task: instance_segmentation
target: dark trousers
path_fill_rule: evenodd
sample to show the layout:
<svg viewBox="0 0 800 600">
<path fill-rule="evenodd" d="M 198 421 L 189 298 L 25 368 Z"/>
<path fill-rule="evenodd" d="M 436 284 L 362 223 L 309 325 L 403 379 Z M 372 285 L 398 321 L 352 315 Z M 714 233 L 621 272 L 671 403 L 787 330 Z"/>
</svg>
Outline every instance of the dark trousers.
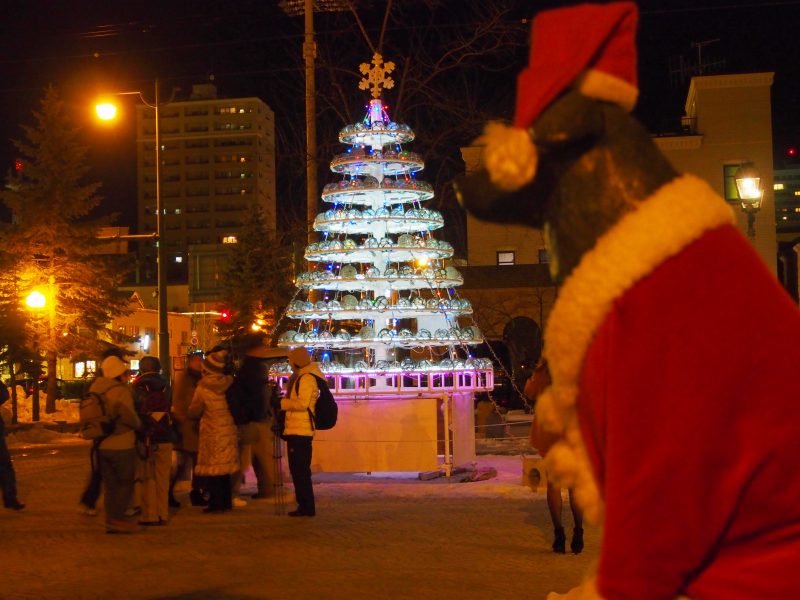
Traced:
<svg viewBox="0 0 800 600">
<path fill-rule="evenodd" d="M 136 450 L 99 450 L 99 461 L 104 492 L 104 505 L 107 519 L 118 520 L 123 520 L 133 497 L 135 475 Z"/>
<path fill-rule="evenodd" d="M 8 507 L 16 504 L 18 500 L 15 473 L 10 455 L 5 439 L 5 425 L 0 417 L 0 489 L 2 489 L 2 494 L 4 506 Z"/>
<path fill-rule="evenodd" d="M 209 495 L 208 511 L 232 510 L 231 474 L 225 475 L 211 476 L 205 476 L 205 482 Z"/>
<path fill-rule="evenodd" d="M 311 475 L 312 443 L 313 438 L 309 436 L 288 435 L 286 438 L 288 454 L 288 463 L 295 491 L 296 498 L 299 510 L 315 513 L 315 503 Z"/>
<path fill-rule="evenodd" d="M 99 464 L 99 459 L 97 445 L 93 443 L 90 454 L 91 473 L 85 489 L 81 497 L 80 503 L 92 509 L 96 508 L 96 504 L 101 492 L 102 478 L 101 472 Z"/>
</svg>

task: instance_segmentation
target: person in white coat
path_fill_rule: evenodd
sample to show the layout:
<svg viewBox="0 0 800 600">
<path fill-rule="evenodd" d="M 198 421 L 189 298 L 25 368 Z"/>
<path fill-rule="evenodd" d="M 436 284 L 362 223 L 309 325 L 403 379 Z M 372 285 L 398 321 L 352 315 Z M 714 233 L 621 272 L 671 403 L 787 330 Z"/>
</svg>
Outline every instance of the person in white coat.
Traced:
<svg viewBox="0 0 800 600">
<path fill-rule="evenodd" d="M 292 517 L 313 517 L 315 513 L 315 502 L 311 477 L 312 444 L 314 433 L 312 420 L 319 392 L 317 381 L 312 375 L 323 378 L 318 362 L 312 362 L 309 354 L 305 348 L 296 348 L 289 353 L 289 360 L 293 370 L 293 374 L 287 385 L 286 397 L 281 400 L 281 409 L 286 411 L 284 433 L 284 438 L 287 443 L 288 461 L 298 505 L 298 509 L 287 514 Z"/>
<path fill-rule="evenodd" d="M 231 486 L 231 475 L 239 469 L 238 440 L 238 431 L 228 407 L 226 391 L 233 381 L 233 376 L 224 374 L 227 357 L 227 351 L 221 350 L 207 354 L 202 366 L 202 377 L 199 382 L 188 410 L 188 417 L 200 420 L 198 454 L 195 472 L 205 477 L 209 494 L 209 503 L 203 512 L 212 513 L 228 511 L 232 509 Z"/>
</svg>

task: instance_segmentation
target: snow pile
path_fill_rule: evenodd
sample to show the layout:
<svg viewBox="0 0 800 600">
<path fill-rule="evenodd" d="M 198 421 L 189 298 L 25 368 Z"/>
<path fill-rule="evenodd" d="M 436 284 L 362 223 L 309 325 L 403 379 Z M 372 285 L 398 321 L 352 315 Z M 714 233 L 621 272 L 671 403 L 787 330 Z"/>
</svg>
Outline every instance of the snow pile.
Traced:
<svg viewBox="0 0 800 600">
<path fill-rule="evenodd" d="M 8 447 L 20 447 L 34 445 L 57 444 L 83 442 L 85 441 L 76 434 L 72 433 L 61 433 L 47 429 L 42 425 L 37 425 L 29 429 L 15 432 L 7 435 L 6 440 Z"/>
<path fill-rule="evenodd" d="M 55 422 L 79 422 L 79 403 L 67 400 L 56 400 L 56 411 L 52 413 L 45 413 L 45 399 L 43 395 L 40 399 L 40 412 L 39 417 L 40 421 Z M 32 397 L 25 399 L 18 399 L 17 416 L 18 414 L 18 422 L 23 423 L 33 422 Z M 8 408 L 10 411 L 10 402 L 7 402 Z"/>
</svg>

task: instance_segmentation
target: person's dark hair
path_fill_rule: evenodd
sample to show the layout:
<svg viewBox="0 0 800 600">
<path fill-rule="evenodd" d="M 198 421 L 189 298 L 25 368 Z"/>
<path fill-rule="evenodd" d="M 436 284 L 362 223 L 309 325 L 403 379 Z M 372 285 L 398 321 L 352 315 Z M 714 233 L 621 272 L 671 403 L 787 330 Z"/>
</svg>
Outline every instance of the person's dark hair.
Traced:
<svg viewBox="0 0 800 600">
<path fill-rule="evenodd" d="M 161 370 L 161 364 L 159 358 L 152 356 L 145 356 L 140 360 L 139 367 L 139 372 L 142 373 L 154 372 L 159 373 Z"/>
</svg>

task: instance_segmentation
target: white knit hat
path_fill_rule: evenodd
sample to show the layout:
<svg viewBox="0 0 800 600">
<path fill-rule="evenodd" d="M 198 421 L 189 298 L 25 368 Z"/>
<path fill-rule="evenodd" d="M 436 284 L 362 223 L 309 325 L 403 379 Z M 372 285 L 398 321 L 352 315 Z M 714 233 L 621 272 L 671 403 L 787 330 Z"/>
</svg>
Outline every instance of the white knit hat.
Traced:
<svg viewBox="0 0 800 600">
<path fill-rule="evenodd" d="M 101 364 L 101 370 L 104 377 L 110 378 L 114 379 L 129 370 L 129 364 L 125 362 L 116 356 L 108 356 Z"/>
</svg>

